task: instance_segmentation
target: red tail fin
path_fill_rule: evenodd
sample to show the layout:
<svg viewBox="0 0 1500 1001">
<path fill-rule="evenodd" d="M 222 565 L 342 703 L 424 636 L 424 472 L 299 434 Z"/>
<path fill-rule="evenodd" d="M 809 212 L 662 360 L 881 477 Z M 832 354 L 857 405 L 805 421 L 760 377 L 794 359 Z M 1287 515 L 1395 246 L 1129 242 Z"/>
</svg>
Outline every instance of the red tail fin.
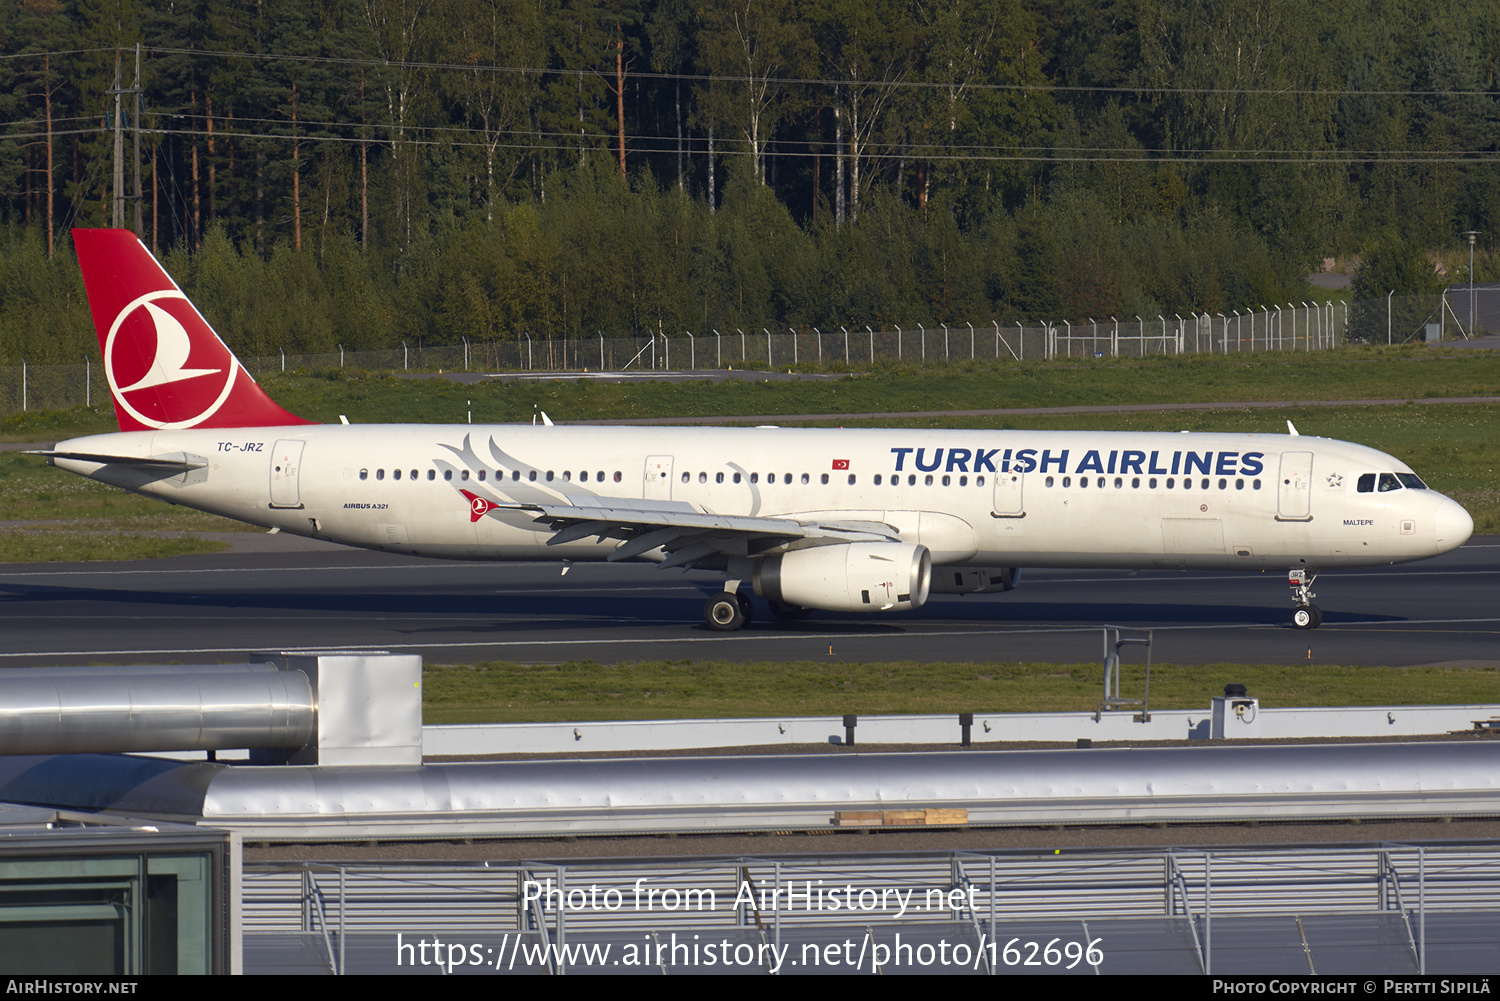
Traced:
<svg viewBox="0 0 1500 1001">
<path fill-rule="evenodd" d="M 285 426 L 315 423 L 292 415 L 274 402 L 259 386 L 142 243 L 130 231 L 74 229 L 72 233 L 121 430 Z"/>
</svg>

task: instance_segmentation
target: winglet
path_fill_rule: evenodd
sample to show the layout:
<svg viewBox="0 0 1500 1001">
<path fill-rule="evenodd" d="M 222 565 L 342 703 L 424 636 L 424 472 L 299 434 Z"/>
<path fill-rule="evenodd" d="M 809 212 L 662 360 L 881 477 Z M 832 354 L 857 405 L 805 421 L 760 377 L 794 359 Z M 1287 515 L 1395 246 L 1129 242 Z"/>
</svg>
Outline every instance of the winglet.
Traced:
<svg viewBox="0 0 1500 1001">
<path fill-rule="evenodd" d="M 131 231 L 76 229 L 72 232 L 120 428 L 124 431 L 195 428 L 226 428 L 304 425 L 314 423 L 291 414 L 272 401 L 142 243 Z"/>
<path fill-rule="evenodd" d="M 1286 423 L 1287 423 L 1288 432 L 1290 436 L 1301 436 L 1289 418 Z"/>
</svg>

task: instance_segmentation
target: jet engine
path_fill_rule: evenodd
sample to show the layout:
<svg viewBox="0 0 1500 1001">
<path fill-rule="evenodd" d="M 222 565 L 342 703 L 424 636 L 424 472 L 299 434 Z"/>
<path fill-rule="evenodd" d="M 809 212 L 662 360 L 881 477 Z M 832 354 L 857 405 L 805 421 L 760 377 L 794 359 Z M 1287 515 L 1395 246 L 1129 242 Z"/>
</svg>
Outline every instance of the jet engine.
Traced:
<svg viewBox="0 0 1500 1001">
<path fill-rule="evenodd" d="M 761 558 L 756 562 L 753 578 L 754 593 L 768 601 L 830 611 L 912 610 L 923 606 L 928 596 L 933 576 L 930 551 L 923 545 L 890 543 L 852 543 L 814 547 Z"/>
</svg>

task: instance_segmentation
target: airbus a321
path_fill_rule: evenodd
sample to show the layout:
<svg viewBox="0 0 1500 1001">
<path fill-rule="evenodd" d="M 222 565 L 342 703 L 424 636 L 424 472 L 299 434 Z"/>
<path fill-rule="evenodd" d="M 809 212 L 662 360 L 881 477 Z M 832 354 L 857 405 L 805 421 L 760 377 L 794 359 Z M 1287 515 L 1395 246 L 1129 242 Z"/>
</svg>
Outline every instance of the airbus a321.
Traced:
<svg viewBox="0 0 1500 1001">
<path fill-rule="evenodd" d="M 1322 619 L 1311 588 L 1319 570 L 1401 563 L 1449 552 L 1471 537 L 1471 516 L 1392 456 L 1358 444 L 1293 434 L 1261 434 L 476 425 L 321 425 L 292 415 L 270 399 L 140 241 L 126 230 L 73 231 L 121 432 L 68 440 L 43 453 L 58 467 L 125 489 L 263 527 L 383 551 L 462 560 L 646 561 L 723 573 L 724 589 L 706 601 L 703 620 L 713 630 L 739 630 L 754 614 L 750 589 L 780 618 L 809 612 L 894 612 L 920 608 L 932 593 L 997 593 L 1017 586 L 1023 568 L 1162 568 L 1287 570 L 1296 628 L 1313 629 Z"/>
</svg>

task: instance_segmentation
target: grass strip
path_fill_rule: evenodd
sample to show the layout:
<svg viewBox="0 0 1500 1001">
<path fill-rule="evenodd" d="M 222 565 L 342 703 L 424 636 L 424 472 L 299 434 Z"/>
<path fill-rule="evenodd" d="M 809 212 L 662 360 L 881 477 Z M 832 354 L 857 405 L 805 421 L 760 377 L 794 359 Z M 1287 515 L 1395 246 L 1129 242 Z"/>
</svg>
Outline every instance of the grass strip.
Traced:
<svg viewBox="0 0 1500 1001">
<path fill-rule="evenodd" d="M 706 718 L 765 718 L 834 715 L 1078 712 L 1095 710 L 1102 694 L 1101 664 L 967 663 L 853 663 L 831 660 L 826 662 L 653 661 L 604 665 L 585 660 L 554 664 L 485 663 L 471 666 L 428 666 L 424 673 L 424 720 L 429 723 L 493 723 Z M 1240 682 L 1267 707 L 1500 703 L 1500 663 L 1487 667 L 1362 667 L 1318 664 L 1276 665 L 1153 665 L 1151 677 L 1151 709 L 1207 709 L 1228 682 Z M 1121 694 L 1137 698 L 1144 687 L 1144 667 L 1125 664 Z"/>
</svg>

